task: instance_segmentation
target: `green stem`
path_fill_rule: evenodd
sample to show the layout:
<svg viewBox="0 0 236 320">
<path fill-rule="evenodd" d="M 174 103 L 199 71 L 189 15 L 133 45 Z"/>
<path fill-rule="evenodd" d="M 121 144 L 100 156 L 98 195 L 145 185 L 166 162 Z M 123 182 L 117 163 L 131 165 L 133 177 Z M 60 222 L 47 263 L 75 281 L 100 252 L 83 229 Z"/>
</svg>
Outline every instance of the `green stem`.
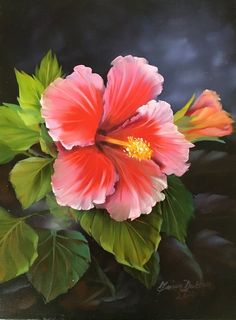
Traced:
<svg viewBox="0 0 236 320">
<path fill-rule="evenodd" d="M 46 157 L 44 155 L 36 151 L 31 148 L 29 150 L 28 148 L 28 153 L 31 155 L 39 157 Z"/>
</svg>

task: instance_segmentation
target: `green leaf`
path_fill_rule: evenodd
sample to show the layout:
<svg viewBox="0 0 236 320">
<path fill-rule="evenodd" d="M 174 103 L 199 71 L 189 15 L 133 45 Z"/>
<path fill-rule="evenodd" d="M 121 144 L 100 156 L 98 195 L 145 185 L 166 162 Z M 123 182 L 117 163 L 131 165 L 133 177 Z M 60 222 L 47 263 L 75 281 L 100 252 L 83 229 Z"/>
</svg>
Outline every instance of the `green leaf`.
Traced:
<svg viewBox="0 0 236 320">
<path fill-rule="evenodd" d="M 41 82 L 35 77 L 29 75 L 23 72 L 21 72 L 17 70 L 15 70 L 16 77 L 19 88 L 19 94 L 18 101 L 22 109 L 30 109 L 32 113 L 34 111 L 34 115 L 38 122 L 41 122 L 42 118 L 40 112 L 41 106 L 40 102 L 41 96 L 44 90 L 44 88 Z"/>
<path fill-rule="evenodd" d="M 18 114 L 21 118 L 27 127 L 31 127 L 33 126 L 39 130 L 39 126 L 38 125 L 39 121 L 37 113 L 38 111 L 33 110 L 35 109 L 22 109 L 21 106 L 15 104 L 9 103 L 5 103 L 4 101 L 3 105 L 13 110 L 18 113 Z"/>
<path fill-rule="evenodd" d="M 51 189 L 52 160 L 48 158 L 32 157 L 27 159 L 20 161 L 16 164 L 10 173 L 10 180 L 15 190 L 17 198 L 21 203 L 24 209 L 28 207 L 35 202 L 43 198 Z"/>
<path fill-rule="evenodd" d="M 17 108 L 12 108 L 4 106 L 0 106 L 0 141 L 7 145 L 11 149 L 14 151 L 24 151 L 30 148 L 34 144 L 38 142 L 39 138 L 39 129 L 38 125 L 27 126 L 18 112 Z"/>
<path fill-rule="evenodd" d="M 175 123 L 179 120 L 184 117 L 189 108 L 195 99 L 195 95 L 193 95 L 185 105 L 184 107 L 183 107 L 178 111 L 174 114 L 174 121 Z"/>
<path fill-rule="evenodd" d="M 78 221 L 78 216 L 77 211 L 69 207 L 65 206 L 61 206 L 57 204 L 55 197 L 49 194 L 46 197 L 48 208 L 49 206 L 50 213 L 58 219 L 60 220 L 69 221 Z"/>
<path fill-rule="evenodd" d="M 223 143 L 224 145 L 225 141 L 217 137 L 203 136 L 205 137 L 200 137 L 192 140 L 191 142 L 195 143 L 197 142 L 206 141 L 210 141 L 222 143 Z"/>
<path fill-rule="evenodd" d="M 49 135 L 47 130 L 44 124 L 41 125 L 40 134 L 40 144 L 41 150 L 45 153 L 50 155 L 55 158 L 57 155 L 57 151 L 54 143 L 52 139 Z"/>
<path fill-rule="evenodd" d="M 147 272 L 143 272 L 126 266 L 125 265 L 124 270 L 136 279 L 140 281 L 145 287 L 149 289 L 153 287 L 156 283 L 157 282 L 160 270 L 160 259 L 158 253 L 154 253 L 144 267 Z"/>
<path fill-rule="evenodd" d="M 32 285 L 44 296 L 46 303 L 54 299 L 59 295 L 66 292 L 75 285 L 77 281 L 81 278 L 88 268 L 90 261 L 90 257 L 89 248 L 86 240 L 80 232 L 74 231 L 66 231 L 54 232 L 46 230 L 39 230 L 39 237 L 38 258 L 30 269 L 27 275 Z"/>
<path fill-rule="evenodd" d="M 79 213 L 79 217 L 81 226 L 87 233 L 95 239 L 97 243 L 101 245 L 103 249 L 113 254 L 118 262 L 120 263 L 145 272 L 144 266 L 158 246 L 160 239 L 160 231 L 162 219 L 160 215 L 154 213 L 147 215 L 143 215 L 139 218 L 132 221 L 127 220 L 122 222 L 118 222 L 110 218 L 109 214 L 107 212 L 100 210 L 90 210 L 92 211 Z"/>
<path fill-rule="evenodd" d="M 13 159 L 18 152 L 13 151 L 7 146 L 1 142 L 0 143 L 0 164 L 4 164 L 7 163 Z"/>
<path fill-rule="evenodd" d="M 161 231 L 166 233 L 167 235 L 176 237 L 180 242 L 185 242 L 185 238 L 187 233 L 187 227 L 190 220 L 193 217 L 194 211 L 193 199 L 191 193 L 186 189 L 184 185 L 178 177 L 172 176 L 168 176 L 168 189 L 164 191 L 166 197 L 164 201 L 161 202 L 156 206 L 161 208 L 163 220 Z"/>
<path fill-rule="evenodd" d="M 0 273 L 0 283 L 4 282 L 14 278 L 28 271 L 30 266 L 31 266 L 37 257 L 37 252 L 38 236 L 31 227 L 24 222 L 24 218 L 15 218 L 9 215 L 7 211 L 2 208 L 0 208 Z"/>
<path fill-rule="evenodd" d="M 44 88 L 45 88 L 52 82 L 57 78 L 62 76 L 62 69 L 57 60 L 56 55 L 53 54 L 51 50 L 43 57 L 43 58 L 39 66 L 40 67 L 36 67 L 35 74 L 37 79 L 43 84 Z"/>
<path fill-rule="evenodd" d="M 91 265 L 87 274 L 86 274 L 84 279 L 89 283 L 87 285 L 97 283 L 95 284 L 99 285 L 99 292 L 101 289 L 101 287 L 105 288 L 109 293 L 109 295 L 114 296 L 116 292 L 116 289 L 114 285 L 103 270 L 100 266 L 97 260 L 96 260 L 93 256 Z"/>
</svg>

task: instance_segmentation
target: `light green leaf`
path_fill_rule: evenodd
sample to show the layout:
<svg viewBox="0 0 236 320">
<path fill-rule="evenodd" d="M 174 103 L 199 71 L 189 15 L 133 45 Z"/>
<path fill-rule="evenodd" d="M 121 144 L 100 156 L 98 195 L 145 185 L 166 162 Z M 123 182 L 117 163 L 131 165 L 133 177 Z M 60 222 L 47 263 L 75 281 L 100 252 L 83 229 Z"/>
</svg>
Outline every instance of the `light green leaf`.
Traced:
<svg viewBox="0 0 236 320">
<path fill-rule="evenodd" d="M 46 230 L 39 230 L 39 237 L 38 258 L 30 269 L 27 275 L 32 285 L 44 296 L 46 303 L 54 299 L 59 295 L 68 291 L 68 289 L 72 288 L 83 275 L 89 267 L 90 259 L 89 247 L 85 238 L 80 232 L 74 231 L 66 231 L 54 232 Z"/>
<path fill-rule="evenodd" d="M 2 208 L 0 208 L 0 273 L 0 283 L 7 281 L 16 277 L 28 271 L 30 266 L 31 266 L 37 257 L 37 252 L 38 236 L 31 227 L 24 222 L 24 218 L 15 218 L 9 215 L 7 211 Z"/>
<path fill-rule="evenodd" d="M 143 215 L 139 218 L 132 221 L 127 220 L 122 222 L 118 222 L 110 218 L 109 214 L 107 212 L 100 210 L 91 210 L 91 211 L 79 213 L 79 217 L 81 226 L 87 233 L 95 239 L 97 243 L 101 245 L 103 249 L 113 254 L 118 262 L 120 263 L 145 272 L 144 266 L 158 246 L 160 239 L 160 231 L 162 219 L 160 215 L 154 213 L 147 215 Z"/>
<path fill-rule="evenodd" d="M 156 283 L 157 282 L 160 270 L 160 259 L 158 253 L 154 253 L 149 260 L 144 266 L 147 272 L 143 272 L 126 266 L 125 265 L 124 270 L 136 279 L 140 281 L 145 287 L 149 289 L 153 287 Z"/>
<path fill-rule="evenodd" d="M 41 125 L 40 134 L 40 144 L 41 150 L 45 153 L 50 155 L 55 158 L 57 155 L 57 151 L 54 143 L 52 139 L 49 135 L 47 130 L 44 124 Z"/>
<path fill-rule="evenodd" d="M 0 106 L 0 141 L 7 145 L 11 149 L 14 151 L 24 151 L 30 148 L 34 144 L 38 142 L 39 138 L 39 129 L 38 125 L 27 126 L 18 112 L 17 108 L 12 108 L 4 106 Z"/>
<path fill-rule="evenodd" d="M 48 208 L 49 206 L 50 213 L 58 219 L 70 222 L 73 221 L 78 221 L 78 216 L 77 211 L 71 208 L 66 206 L 62 206 L 58 205 L 54 196 L 49 194 L 46 197 Z"/>
<path fill-rule="evenodd" d="M 21 106 L 15 104 L 9 103 L 3 103 L 3 106 L 6 106 L 11 109 L 18 113 L 18 114 L 21 118 L 27 127 L 31 127 L 33 126 L 39 128 L 38 123 L 39 123 L 38 114 L 38 110 L 30 109 L 22 109 Z"/>
<path fill-rule="evenodd" d="M 156 206 L 161 208 L 163 220 L 161 231 L 166 233 L 167 235 L 176 237 L 179 241 L 184 242 L 186 237 L 188 224 L 194 213 L 194 209 L 193 200 L 191 193 L 187 190 L 183 184 L 180 179 L 174 176 L 168 176 L 168 189 L 164 191 L 166 197 L 164 201 L 161 202 Z"/>
<path fill-rule="evenodd" d="M 40 102 L 41 96 L 44 90 L 44 88 L 41 82 L 35 77 L 29 75 L 23 72 L 21 72 L 17 70 L 15 70 L 16 77 L 19 88 L 19 94 L 18 101 L 22 109 L 29 109 L 33 112 L 36 119 L 37 119 L 39 123 L 41 120 L 40 108 L 41 108 Z"/>
<path fill-rule="evenodd" d="M 28 208 L 27 207 L 43 198 L 51 189 L 52 160 L 48 158 L 32 157 L 27 159 L 20 161 L 16 164 L 10 173 L 10 180 L 15 190 L 17 198 L 21 203 L 24 208 Z"/>
<path fill-rule="evenodd" d="M 52 82 L 57 78 L 62 76 L 62 69 L 58 62 L 56 55 L 53 54 L 51 50 L 43 57 L 43 58 L 39 66 L 37 68 L 36 66 L 35 74 L 37 79 L 43 84 L 44 88 L 45 88 Z"/>
<path fill-rule="evenodd" d="M 195 99 L 195 95 L 193 95 L 185 105 L 184 107 L 183 107 L 178 111 L 174 114 L 174 121 L 175 123 L 179 120 L 184 117 L 189 108 Z"/>
<path fill-rule="evenodd" d="M 1 142 L 0 143 L 0 164 L 4 164 L 7 163 L 13 159 L 18 152 L 13 151 L 7 146 Z"/>
</svg>

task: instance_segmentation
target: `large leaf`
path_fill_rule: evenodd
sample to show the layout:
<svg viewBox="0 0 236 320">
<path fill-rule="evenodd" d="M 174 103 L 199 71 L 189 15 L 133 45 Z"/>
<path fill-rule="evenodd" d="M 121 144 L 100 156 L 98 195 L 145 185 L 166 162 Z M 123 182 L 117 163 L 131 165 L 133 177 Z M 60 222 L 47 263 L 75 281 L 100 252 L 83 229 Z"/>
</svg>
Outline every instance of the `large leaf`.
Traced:
<svg viewBox="0 0 236 320">
<path fill-rule="evenodd" d="M 0 275 L 0 282 L 4 282 L 16 277 L 21 274 L 26 273 L 37 257 L 37 252 L 38 236 L 30 226 L 25 223 L 23 218 L 15 218 L 9 215 L 7 211 L 0 207 Z"/>
<path fill-rule="evenodd" d="M 0 143 L 0 164 L 4 164 L 12 160 L 18 152 L 13 151 L 7 146 L 1 142 Z"/>
<path fill-rule="evenodd" d="M 56 56 L 52 53 L 51 49 L 44 57 L 41 62 L 39 66 L 39 67 L 36 68 L 35 74 L 37 79 L 43 84 L 44 88 L 45 88 L 52 82 L 57 78 L 62 76 L 62 69 L 58 62 Z"/>
<path fill-rule="evenodd" d="M 35 202 L 43 198 L 51 189 L 52 160 L 48 158 L 32 157 L 27 159 L 20 161 L 15 165 L 10 174 L 10 180 L 15 190 L 17 198 L 21 203 L 24 209 L 28 207 Z"/>
<path fill-rule="evenodd" d="M 185 239 L 187 231 L 187 227 L 190 220 L 193 217 L 194 209 L 193 201 L 191 193 L 187 190 L 183 184 L 180 179 L 174 176 L 170 176 L 168 179 L 168 189 L 164 191 L 166 199 L 156 206 L 161 208 L 163 220 L 161 231 L 165 232 L 167 235 L 176 237 L 180 242 L 185 242 Z"/>
<path fill-rule="evenodd" d="M 143 215 L 139 218 L 132 221 L 128 221 L 118 222 L 110 218 L 109 214 L 107 212 L 100 210 L 94 210 L 80 213 L 80 223 L 83 229 L 101 245 L 103 249 L 113 254 L 118 262 L 120 263 L 142 271 L 146 271 L 144 266 L 158 246 L 160 239 L 160 231 L 162 219 L 160 215 L 156 213 L 152 213 L 148 215 Z"/>
<path fill-rule="evenodd" d="M 40 81 L 35 77 L 29 75 L 23 72 L 21 72 L 17 70 L 15 70 L 16 77 L 19 88 L 19 94 L 18 101 L 22 109 L 30 109 L 32 113 L 33 111 L 35 117 L 38 121 L 39 122 L 41 121 L 41 117 L 40 110 L 41 106 L 40 101 L 42 92 L 44 91 L 44 87 Z"/>
<path fill-rule="evenodd" d="M 149 289 L 153 287 L 156 283 L 157 282 L 160 270 L 160 261 L 158 253 L 154 253 L 149 260 L 145 265 L 145 270 L 148 272 L 143 272 L 126 266 L 125 265 L 124 270 L 142 283 L 145 287 Z"/>
<path fill-rule="evenodd" d="M 23 151 L 28 149 L 34 144 L 38 142 L 39 138 L 39 128 L 37 125 L 31 126 L 27 126 L 18 112 L 17 108 L 12 108 L 4 106 L 0 106 L 0 141 L 7 145 L 11 150 L 18 151 Z"/>
<path fill-rule="evenodd" d="M 89 248 L 86 240 L 80 232 L 74 231 L 62 231 L 58 232 L 46 230 L 41 230 L 39 233 L 39 237 L 38 258 L 30 269 L 27 275 L 33 285 L 44 297 L 46 302 L 49 302 L 75 285 L 77 281 L 81 278 L 88 268 L 90 261 L 90 257 Z"/>
</svg>

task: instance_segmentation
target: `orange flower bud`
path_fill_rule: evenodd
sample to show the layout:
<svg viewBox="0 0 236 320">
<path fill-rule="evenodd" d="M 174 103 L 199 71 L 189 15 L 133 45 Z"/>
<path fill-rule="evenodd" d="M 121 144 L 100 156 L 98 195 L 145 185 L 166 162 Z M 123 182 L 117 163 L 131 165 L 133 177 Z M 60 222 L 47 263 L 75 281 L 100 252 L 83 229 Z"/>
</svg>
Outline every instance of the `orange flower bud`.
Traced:
<svg viewBox="0 0 236 320">
<path fill-rule="evenodd" d="M 188 140 L 193 142 L 203 140 L 212 140 L 216 139 L 220 137 L 226 136 L 231 134 L 233 130 L 233 120 L 230 115 L 230 114 L 223 110 L 218 94 L 216 92 L 209 90 L 204 90 L 200 96 L 196 100 L 187 110 L 184 114 L 182 112 L 180 117 L 176 117 L 176 121 L 175 123 L 178 127 L 179 131 L 183 133 Z"/>
</svg>

